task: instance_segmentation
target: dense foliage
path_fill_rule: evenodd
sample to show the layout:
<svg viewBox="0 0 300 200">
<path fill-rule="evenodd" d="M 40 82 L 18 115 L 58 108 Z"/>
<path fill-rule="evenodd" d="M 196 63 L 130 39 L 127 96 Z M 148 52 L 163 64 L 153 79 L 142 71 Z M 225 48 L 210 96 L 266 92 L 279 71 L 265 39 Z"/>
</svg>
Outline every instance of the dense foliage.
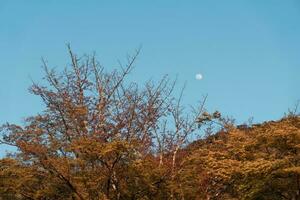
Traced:
<svg viewBox="0 0 300 200">
<path fill-rule="evenodd" d="M 234 126 L 230 119 L 223 118 L 219 112 L 207 113 L 204 108 L 205 98 L 199 107 L 187 112 L 181 104 L 182 93 L 177 99 L 172 94 L 174 83 L 165 78 L 156 84 L 150 81 L 142 89 L 133 83 L 125 83 L 124 79 L 131 70 L 138 53 L 128 59 L 128 63 L 121 67 L 121 71 L 106 72 L 92 55 L 79 58 L 69 49 L 71 60 L 71 69 L 66 68 L 60 75 L 47 67 L 44 61 L 46 87 L 33 82 L 30 92 L 41 97 L 45 105 L 45 110 L 36 116 L 28 117 L 24 125 L 6 124 L 1 127 L 2 144 L 15 146 L 18 151 L 0 160 L 0 199 L 30 199 L 43 200 L 66 199 L 94 200 L 117 199 L 121 200 L 198 199 L 263 199 L 267 200 L 286 199 L 295 200 L 300 198 L 300 118 L 296 115 L 290 115 L 277 122 L 268 122 L 258 125 Z M 190 140 L 200 135 L 202 130 L 206 132 L 206 136 L 191 143 Z"/>
</svg>

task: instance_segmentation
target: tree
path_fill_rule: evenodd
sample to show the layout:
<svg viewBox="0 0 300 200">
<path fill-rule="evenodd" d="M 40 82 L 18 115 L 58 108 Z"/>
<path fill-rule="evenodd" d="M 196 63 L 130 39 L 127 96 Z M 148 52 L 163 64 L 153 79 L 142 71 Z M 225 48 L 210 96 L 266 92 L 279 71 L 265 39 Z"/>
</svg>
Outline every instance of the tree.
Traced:
<svg viewBox="0 0 300 200">
<path fill-rule="evenodd" d="M 9 124 L 2 126 L 2 143 L 15 146 L 19 149 L 13 158 L 20 163 L 20 170 L 37 169 L 40 173 L 38 180 L 43 187 L 34 187 L 34 191 L 26 194 L 19 192 L 17 195 L 23 198 L 35 199 L 39 196 L 46 196 L 52 199 L 62 192 L 64 199 L 154 199 L 157 195 L 161 195 L 162 186 L 174 179 L 177 151 L 185 142 L 188 135 L 195 131 L 195 120 L 202 111 L 204 106 L 191 121 L 189 117 L 183 118 L 180 101 L 171 96 L 175 83 L 164 77 L 157 85 L 150 81 L 141 89 L 134 83 L 125 83 L 124 79 L 129 74 L 140 51 L 138 49 L 133 56 L 128 58 L 126 66 L 120 65 L 121 71 L 105 72 L 103 67 L 96 61 L 95 56 L 85 56 L 78 58 L 68 46 L 71 63 L 71 69 L 65 68 L 62 73 L 58 73 L 47 66 L 47 62 L 43 59 L 43 66 L 45 73 L 46 87 L 34 82 L 30 90 L 33 94 L 41 97 L 45 105 L 46 109 L 38 115 L 27 118 L 24 126 Z M 161 123 L 169 124 L 172 115 L 174 121 L 175 131 L 172 126 L 167 127 L 161 132 Z M 143 171 L 160 164 L 159 169 L 150 173 Z M 160 162 L 156 158 L 157 153 L 161 155 Z M 166 161 L 162 167 L 163 155 Z M 172 166 L 171 170 L 167 170 L 168 166 Z M 166 190 L 173 190 L 164 186 Z M 49 190 L 43 190 L 47 186 Z"/>
</svg>

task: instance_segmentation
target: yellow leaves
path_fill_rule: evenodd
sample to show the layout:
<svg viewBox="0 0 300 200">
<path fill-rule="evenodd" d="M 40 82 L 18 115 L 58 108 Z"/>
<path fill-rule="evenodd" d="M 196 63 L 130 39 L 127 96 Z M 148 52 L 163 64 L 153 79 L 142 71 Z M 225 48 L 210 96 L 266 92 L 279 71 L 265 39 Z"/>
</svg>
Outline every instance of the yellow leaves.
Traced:
<svg viewBox="0 0 300 200">
<path fill-rule="evenodd" d="M 37 174 L 38 170 L 33 167 L 28 167 L 23 165 L 15 160 L 8 158 L 4 159 L 0 159 L 0 197 L 6 197 L 7 195 L 7 199 L 18 199 L 13 195 L 20 193 L 26 194 L 29 196 L 33 197 L 35 192 L 35 191 L 32 190 L 31 186 L 37 184 L 38 182 Z"/>
<path fill-rule="evenodd" d="M 294 174 L 300 175 L 300 166 L 295 166 L 297 167 L 291 167 L 283 169 L 284 172 Z"/>
<path fill-rule="evenodd" d="M 243 163 L 239 170 L 239 173 L 243 174 L 246 176 L 253 176 L 264 175 L 269 174 L 276 171 L 286 164 L 286 161 L 284 160 L 267 160 L 259 158 L 254 161 L 249 161 L 243 162 Z"/>
<path fill-rule="evenodd" d="M 73 109 L 76 114 L 80 116 L 86 116 L 88 112 L 88 110 L 86 106 L 75 106 Z"/>
<path fill-rule="evenodd" d="M 71 143 L 71 148 L 75 151 L 85 154 L 85 153 L 90 154 L 97 154 L 100 156 L 104 156 L 110 154 L 114 152 L 126 152 L 132 149 L 131 145 L 125 141 L 115 140 L 111 142 L 107 143 L 101 142 L 102 141 L 97 141 L 96 138 L 88 137 L 80 137 L 73 141 L 72 145 Z"/>
<path fill-rule="evenodd" d="M 17 143 L 19 147 L 24 153 L 24 154 L 37 156 L 37 157 L 45 155 L 48 151 L 47 147 L 43 145 L 38 143 L 33 140 L 32 142 L 28 142 L 20 140 L 16 142 Z"/>
<path fill-rule="evenodd" d="M 102 149 L 101 148 L 101 153 L 104 155 L 106 155 L 116 152 L 116 151 L 121 152 L 127 151 L 128 146 L 129 147 L 126 143 L 126 142 L 117 141 L 113 141 L 109 143 L 104 145 Z"/>
</svg>

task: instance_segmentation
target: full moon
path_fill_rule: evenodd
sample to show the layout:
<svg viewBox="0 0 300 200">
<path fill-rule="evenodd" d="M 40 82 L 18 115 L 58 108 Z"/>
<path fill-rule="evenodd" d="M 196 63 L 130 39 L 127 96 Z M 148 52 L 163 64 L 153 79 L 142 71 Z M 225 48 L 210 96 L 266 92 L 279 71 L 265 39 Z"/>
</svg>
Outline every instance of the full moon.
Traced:
<svg viewBox="0 0 300 200">
<path fill-rule="evenodd" d="M 203 78 L 202 74 L 198 73 L 199 74 L 196 74 L 195 78 L 198 80 L 202 80 Z"/>
</svg>

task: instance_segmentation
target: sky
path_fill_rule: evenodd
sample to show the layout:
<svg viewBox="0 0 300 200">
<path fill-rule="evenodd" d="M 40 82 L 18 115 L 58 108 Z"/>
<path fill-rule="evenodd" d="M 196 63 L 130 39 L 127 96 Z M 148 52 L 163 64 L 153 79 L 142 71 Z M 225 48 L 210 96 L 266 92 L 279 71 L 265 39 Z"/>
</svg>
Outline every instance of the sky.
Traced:
<svg viewBox="0 0 300 200">
<path fill-rule="evenodd" d="M 127 54 L 133 53 L 135 49 L 142 45 L 142 49 L 134 70 L 127 79 L 142 84 L 149 79 L 157 80 L 167 74 L 172 78 L 178 77 L 178 89 L 185 82 L 184 104 L 195 105 L 204 95 L 208 95 L 206 106 L 209 111 L 218 110 L 225 115 L 235 118 L 239 124 L 253 117 L 255 122 L 278 119 L 300 99 L 300 0 L 225 0 L 199 0 L 195 1 L 157 0 L 147 1 L 143 0 L 115 1 L 52 0 L 46 1 L 30 0 L 24 1 L 0 0 L 0 124 L 7 122 L 21 124 L 24 118 L 42 111 L 43 106 L 39 98 L 30 94 L 28 88 L 33 80 L 40 82 L 43 75 L 41 68 L 41 57 L 45 58 L 51 67 L 61 69 L 70 63 L 67 51 L 66 44 L 70 43 L 77 55 L 96 52 L 98 60 L 109 70 L 117 68 L 119 59 L 124 61 Z M 195 79 L 196 74 L 202 74 L 202 80 Z M 0 154 L 7 150 L 0 146 Z"/>
</svg>

